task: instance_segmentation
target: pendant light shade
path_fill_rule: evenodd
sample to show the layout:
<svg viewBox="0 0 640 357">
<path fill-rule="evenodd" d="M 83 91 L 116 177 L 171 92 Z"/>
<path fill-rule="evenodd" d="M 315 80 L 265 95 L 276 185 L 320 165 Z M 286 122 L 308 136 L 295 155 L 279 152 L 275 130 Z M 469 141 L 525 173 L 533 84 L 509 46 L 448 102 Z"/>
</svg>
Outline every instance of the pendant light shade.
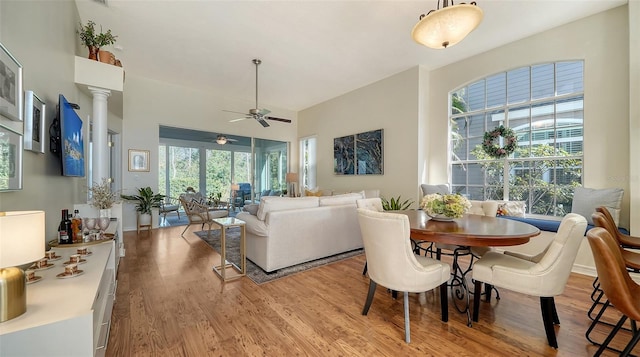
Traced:
<svg viewBox="0 0 640 357">
<path fill-rule="evenodd" d="M 222 135 L 218 135 L 216 140 L 217 144 L 223 145 L 227 143 L 227 139 L 226 137 Z"/>
<path fill-rule="evenodd" d="M 426 15 L 421 15 L 420 20 L 413 29 L 412 34 L 413 39 L 420 44 L 436 49 L 443 49 L 454 45 L 461 41 L 480 24 L 483 17 L 483 12 L 473 1 L 469 4 L 462 3 L 457 5 L 448 5 L 448 0 L 443 0 L 443 7 L 436 10 L 432 10 Z"/>
</svg>

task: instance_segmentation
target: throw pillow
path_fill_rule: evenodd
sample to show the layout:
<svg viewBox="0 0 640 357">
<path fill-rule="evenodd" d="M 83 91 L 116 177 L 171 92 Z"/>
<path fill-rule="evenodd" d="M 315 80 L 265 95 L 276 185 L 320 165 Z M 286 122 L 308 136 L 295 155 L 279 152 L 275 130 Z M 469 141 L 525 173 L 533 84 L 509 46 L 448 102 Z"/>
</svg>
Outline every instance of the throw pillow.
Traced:
<svg viewBox="0 0 640 357">
<path fill-rule="evenodd" d="M 525 218 L 526 208 L 526 201 L 497 201 L 498 203 L 497 215 L 500 216 L 504 215 L 507 216 L 521 217 Z"/>
<path fill-rule="evenodd" d="M 448 184 L 430 185 L 432 184 L 421 184 L 421 187 L 423 195 L 424 196 L 431 194 L 446 194 L 450 193 L 449 187 Z"/>
<path fill-rule="evenodd" d="M 313 196 L 318 197 L 322 196 L 322 192 L 320 191 L 313 191 L 305 189 L 305 196 Z"/>
<path fill-rule="evenodd" d="M 589 224 L 594 225 L 591 216 L 595 211 L 595 207 L 604 206 L 608 209 L 617 225 L 619 224 L 619 216 L 624 190 L 619 188 L 596 189 L 581 187 L 575 187 L 571 213 L 572 212 L 584 216 Z"/>
<path fill-rule="evenodd" d="M 259 204 L 247 204 L 249 205 L 244 205 L 244 210 L 252 215 L 256 216 L 259 208 Z"/>
</svg>

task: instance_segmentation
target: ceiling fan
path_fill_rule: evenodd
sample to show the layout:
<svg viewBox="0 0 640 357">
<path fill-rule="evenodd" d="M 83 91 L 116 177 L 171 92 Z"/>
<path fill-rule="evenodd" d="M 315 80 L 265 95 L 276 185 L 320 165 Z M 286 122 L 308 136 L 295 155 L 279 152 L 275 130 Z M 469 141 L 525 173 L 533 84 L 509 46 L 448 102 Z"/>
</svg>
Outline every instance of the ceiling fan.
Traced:
<svg viewBox="0 0 640 357">
<path fill-rule="evenodd" d="M 226 144 L 228 142 L 232 143 L 237 141 L 239 140 L 234 139 L 222 134 L 218 134 L 216 138 L 216 143 L 222 145 Z"/>
<path fill-rule="evenodd" d="M 230 120 L 230 122 L 234 122 L 243 120 L 248 119 L 254 119 L 260 123 L 264 127 L 269 127 L 270 125 L 266 120 L 278 121 L 286 123 L 291 123 L 291 119 L 286 119 L 269 116 L 266 115 L 270 113 L 270 110 L 266 109 L 259 109 L 258 102 L 258 67 L 261 63 L 261 59 L 253 59 L 252 61 L 256 67 L 256 104 L 255 108 L 250 109 L 248 113 L 242 113 L 233 111 L 225 110 L 222 111 L 229 112 L 246 115 L 242 118 L 234 119 Z"/>
</svg>

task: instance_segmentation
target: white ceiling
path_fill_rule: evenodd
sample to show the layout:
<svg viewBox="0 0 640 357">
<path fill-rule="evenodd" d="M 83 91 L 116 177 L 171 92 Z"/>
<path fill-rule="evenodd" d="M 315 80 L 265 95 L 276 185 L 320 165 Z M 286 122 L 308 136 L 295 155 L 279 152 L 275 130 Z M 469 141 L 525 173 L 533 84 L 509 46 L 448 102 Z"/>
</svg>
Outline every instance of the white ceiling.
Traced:
<svg viewBox="0 0 640 357">
<path fill-rule="evenodd" d="M 551 28 L 627 3 L 627 0 L 476 0 L 484 12 L 484 19 L 478 28 L 459 44 L 444 50 L 429 49 L 414 42 L 409 35 L 420 15 L 436 7 L 437 0 L 413 1 L 266 1 L 160 0 L 108 0 L 108 7 L 93 0 L 76 0 L 81 22 L 93 20 L 105 30 L 109 29 L 118 36 L 114 53 L 122 62 L 127 73 L 204 90 L 228 98 L 253 102 L 255 97 L 254 57 L 264 61 L 260 67 L 260 107 L 276 106 L 296 112 L 418 65 L 434 69 Z"/>
</svg>

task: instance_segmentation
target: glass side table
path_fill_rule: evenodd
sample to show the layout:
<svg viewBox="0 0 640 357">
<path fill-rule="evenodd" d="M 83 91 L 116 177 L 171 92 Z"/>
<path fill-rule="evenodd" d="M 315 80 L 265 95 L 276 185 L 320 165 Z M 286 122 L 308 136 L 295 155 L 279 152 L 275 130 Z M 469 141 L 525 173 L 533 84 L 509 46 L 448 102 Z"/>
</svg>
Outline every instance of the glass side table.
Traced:
<svg viewBox="0 0 640 357">
<path fill-rule="evenodd" d="M 246 255 L 245 232 L 245 222 L 234 217 L 227 217 L 223 218 L 212 219 L 212 223 L 220 227 L 221 231 L 220 253 L 221 261 L 219 265 L 213 265 L 213 271 L 216 272 L 224 282 L 225 281 L 236 279 L 246 275 Z M 226 233 L 227 229 L 233 227 L 240 227 L 240 268 L 234 263 L 226 261 Z M 227 269 L 232 274 L 228 276 Z"/>
</svg>

